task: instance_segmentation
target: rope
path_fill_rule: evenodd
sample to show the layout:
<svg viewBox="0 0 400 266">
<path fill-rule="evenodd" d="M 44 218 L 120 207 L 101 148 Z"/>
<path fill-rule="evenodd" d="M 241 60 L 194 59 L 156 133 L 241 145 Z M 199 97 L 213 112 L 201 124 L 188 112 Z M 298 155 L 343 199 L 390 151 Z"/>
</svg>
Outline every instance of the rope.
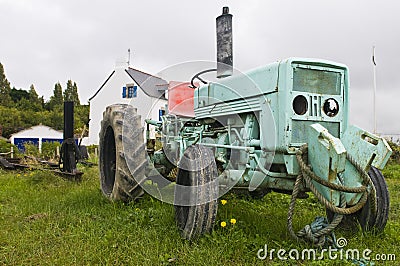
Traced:
<svg viewBox="0 0 400 266">
<path fill-rule="evenodd" d="M 365 204 L 369 195 L 371 198 L 371 211 L 375 214 L 377 210 L 376 195 L 376 191 L 374 186 L 369 176 L 355 160 L 348 153 L 346 156 L 347 160 L 352 164 L 361 175 L 362 179 L 363 179 L 362 186 L 354 188 L 348 187 L 342 185 L 329 182 L 317 176 L 310 168 L 305 162 L 307 157 L 308 152 L 307 145 L 303 145 L 300 149 L 296 154 L 296 157 L 299 163 L 302 174 L 306 182 L 310 189 L 315 195 L 327 208 L 336 213 L 348 215 L 356 212 L 362 208 Z M 311 181 L 311 179 L 325 186 L 334 190 L 351 193 L 363 193 L 362 197 L 357 204 L 349 208 L 339 208 L 332 204 L 316 189 L 314 185 Z M 372 189 L 368 193 L 368 185 Z"/>
<path fill-rule="evenodd" d="M 321 247 L 327 244 L 336 245 L 336 240 L 333 231 L 340 223 L 342 221 L 343 215 L 339 214 L 335 214 L 334 218 L 330 224 L 328 224 L 326 218 L 317 217 L 311 225 L 307 225 L 301 230 L 296 234 L 294 231 L 292 221 L 295 205 L 300 188 L 303 180 L 303 176 L 301 174 L 297 176 L 292 195 L 291 200 L 289 207 L 287 223 L 289 233 L 290 233 L 293 238 L 299 241 L 304 240 L 310 242 L 314 245 Z M 345 203 L 344 196 L 341 195 L 341 207 L 344 207 Z"/>
<path fill-rule="evenodd" d="M 360 210 L 365 205 L 370 195 L 370 205 L 372 213 L 376 213 L 377 209 L 376 196 L 376 191 L 369 176 L 355 160 L 349 155 L 346 156 L 349 161 L 361 175 L 363 179 L 362 186 L 353 188 L 344 186 L 341 179 L 339 178 L 340 184 L 331 183 L 317 176 L 306 163 L 308 151 L 307 145 L 303 145 L 297 152 L 296 155 L 300 168 L 300 174 L 297 176 L 293 190 L 288 212 L 287 224 L 289 232 L 293 238 L 310 242 L 314 245 L 320 247 L 326 244 L 336 246 L 336 239 L 333 230 L 339 225 L 343 218 L 343 215 L 347 215 L 352 214 Z M 335 213 L 334 218 L 330 224 L 325 217 L 316 217 L 314 221 L 309 225 L 307 225 L 297 233 L 294 232 L 292 222 L 295 205 L 301 185 L 302 185 L 303 181 L 322 204 L 328 209 Z M 340 203 L 338 207 L 329 202 L 316 188 L 312 182 L 312 179 L 322 185 L 340 192 Z M 356 205 L 346 208 L 345 192 L 350 193 L 363 193 L 362 197 Z M 370 191 L 367 190 L 371 187 Z"/>
</svg>

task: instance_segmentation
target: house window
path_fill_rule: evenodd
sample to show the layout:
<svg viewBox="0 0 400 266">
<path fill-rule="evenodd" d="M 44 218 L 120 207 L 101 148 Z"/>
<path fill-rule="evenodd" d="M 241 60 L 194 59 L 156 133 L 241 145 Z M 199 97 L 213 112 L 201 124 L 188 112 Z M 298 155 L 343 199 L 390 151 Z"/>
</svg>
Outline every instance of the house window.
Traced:
<svg viewBox="0 0 400 266">
<path fill-rule="evenodd" d="M 129 86 L 128 89 L 128 93 L 127 97 L 128 96 L 127 98 L 133 98 L 137 97 L 137 86 Z"/>
<path fill-rule="evenodd" d="M 161 117 L 164 115 L 165 115 L 165 110 L 159 109 L 159 121 L 162 121 Z"/>
<path fill-rule="evenodd" d="M 136 98 L 137 96 L 137 86 L 129 86 L 127 87 L 123 87 L 122 94 L 122 98 Z"/>
</svg>

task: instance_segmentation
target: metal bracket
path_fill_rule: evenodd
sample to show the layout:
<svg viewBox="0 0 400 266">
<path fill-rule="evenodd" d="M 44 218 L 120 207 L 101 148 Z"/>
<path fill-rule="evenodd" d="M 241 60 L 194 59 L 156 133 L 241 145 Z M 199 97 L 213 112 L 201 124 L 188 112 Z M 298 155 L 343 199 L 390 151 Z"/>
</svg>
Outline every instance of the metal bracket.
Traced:
<svg viewBox="0 0 400 266">
<path fill-rule="evenodd" d="M 308 162 L 312 167 L 312 169 L 316 175 L 323 179 L 336 184 L 340 182 L 337 177 L 337 174 L 342 172 L 345 170 L 346 154 L 346 150 L 341 141 L 337 138 L 331 135 L 326 128 L 317 123 L 311 125 L 308 129 Z M 314 181 L 312 181 L 315 186 L 322 195 L 333 204 L 338 205 L 340 201 L 340 192 L 326 187 Z"/>
<path fill-rule="evenodd" d="M 368 172 L 371 166 L 381 169 L 385 166 L 390 157 L 392 151 L 387 143 L 385 139 L 381 138 L 355 126 L 349 126 L 344 133 L 342 140 L 343 145 L 346 147 L 347 152 L 361 167 L 364 171 Z M 352 164 L 348 161 L 346 161 L 346 168 L 343 179 L 344 183 L 343 185 L 350 187 L 362 186 L 362 178 L 360 174 Z M 349 205 L 353 205 L 357 203 L 361 196 L 360 194 L 349 193 L 345 193 L 347 202 Z"/>
<path fill-rule="evenodd" d="M 369 170 L 371 166 L 381 169 L 385 166 L 391 155 L 392 151 L 385 139 L 384 139 L 355 126 L 349 126 L 344 133 L 342 140 L 343 145 L 345 146 L 348 153 L 362 166 L 365 171 Z"/>
</svg>

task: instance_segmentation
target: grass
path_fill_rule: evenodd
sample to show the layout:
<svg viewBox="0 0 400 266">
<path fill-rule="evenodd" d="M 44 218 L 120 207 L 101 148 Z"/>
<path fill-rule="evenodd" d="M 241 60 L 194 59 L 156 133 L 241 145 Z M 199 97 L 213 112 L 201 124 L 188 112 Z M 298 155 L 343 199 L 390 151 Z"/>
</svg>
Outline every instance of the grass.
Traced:
<svg viewBox="0 0 400 266">
<path fill-rule="evenodd" d="M 269 249 L 299 249 L 310 248 L 308 244 L 298 243 L 289 236 L 286 227 L 287 212 L 290 196 L 274 193 L 270 193 L 261 200 L 245 199 L 231 194 L 223 197 L 228 201 L 225 205 L 220 204 L 216 227 L 213 233 L 191 242 L 182 240 L 175 225 L 173 206 L 166 204 L 147 196 L 137 202 L 128 204 L 112 203 L 103 198 L 99 188 L 97 168 L 85 168 L 82 182 L 78 183 L 67 181 L 46 172 L 37 171 L 15 172 L 0 172 L 0 265 L 200 265 L 311 265 L 313 261 L 281 261 L 275 256 L 275 260 L 259 260 L 256 252 L 267 244 Z M 399 173 L 400 165 L 388 166 L 385 174 L 389 173 L 387 181 L 391 195 L 391 210 L 388 224 L 383 235 L 362 234 L 360 231 L 336 230 L 337 237 L 345 237 L 349 243 L 345 248 L 370 249 L 374 254 L 395 254 L 400 261 L 399 235 L 400 225 L 399 201 L 400 191 L 400 176 L 390 173 Z M 324 214 L 324 210 L 314 197 L 297 203 L 294 224 L 296 230 L 311 222 L 315 216 Z M 324 260 L 314 262 L 315 265 L 354 265 L 348 260 Z M 237 220 L 235 226 L 230 223 L 231 217 Z M 220 225 L 222 220 L 228 224 L 224 229 Z M 395 261 L 385 265 L 398 265 Z"/>
</svg>

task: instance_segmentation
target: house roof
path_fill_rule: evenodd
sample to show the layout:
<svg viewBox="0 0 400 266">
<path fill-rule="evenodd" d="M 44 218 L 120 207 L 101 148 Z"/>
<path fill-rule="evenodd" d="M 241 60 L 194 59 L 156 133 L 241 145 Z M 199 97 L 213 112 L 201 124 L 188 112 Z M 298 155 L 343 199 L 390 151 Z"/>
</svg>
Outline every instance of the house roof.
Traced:
<svg viewBox="0 0 400 266">
<path fill-rule="evenodd" d="M 115 69 L 109 76 L 106 80 L 101 86 L 95 93 L 92 97 L 89 98 L 89 102 L 90 101 L 100 92 L 107 82 L 108 82 L 115 72 Z"/>
<path fill-rule="evenodd" d="M 152 75 L 133 68 L 128 68 L 126 71 L 130 77 L 134 80 L 145 93 L 149 96 L 157 98 L 164 98 L 165 100 L 165 92 L 168 88 L 169 85 L 168 82 L 161 78 Z"/>
<path fill-rule="evenodd" d="M 28 137 L 35 138 L 46 137 L 63 139 L 63 132 L 55 130 L 47 126 L 43 125 L 38 125 L 20 131 L 11 135 L 10 139 Z"/>
<path fill-rule="evenodd" d="M 145 94 L 151 97 L 160 98 L 165 99 L 165 92 L 168 88 L 168 82 L 163 79 L 144 72 L 130 67 L 124 70 L 137 85 L 143 90 Z M 89 100 L 90 102 L 98 94 L 115 73 L 115 69 L 109 76 L 106 80 L 101 86 Z"/>
</svg>

